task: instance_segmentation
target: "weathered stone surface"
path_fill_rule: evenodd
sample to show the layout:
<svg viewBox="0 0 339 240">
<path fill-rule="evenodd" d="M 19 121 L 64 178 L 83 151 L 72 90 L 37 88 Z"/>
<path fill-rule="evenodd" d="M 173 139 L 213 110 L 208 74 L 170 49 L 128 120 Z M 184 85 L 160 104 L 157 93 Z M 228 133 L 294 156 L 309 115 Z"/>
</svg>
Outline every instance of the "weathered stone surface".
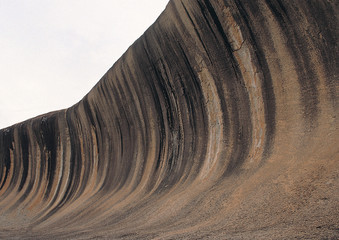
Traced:
<svg viewBox="0 0 339 240">
<path fill-rule="evenodd" d="M 338 5 L 336 1 L 315 0 L 307 1 L 253 0 L 172 0 L 156 23 L 140 37 L 80 102 L 68 109 L 50 113 L 31 119 L 0 131 L 0 238 L 7 239 L 282 239 L 334 239 L 339 237 L 339 201 L 338 106 Z"/>
</svg>

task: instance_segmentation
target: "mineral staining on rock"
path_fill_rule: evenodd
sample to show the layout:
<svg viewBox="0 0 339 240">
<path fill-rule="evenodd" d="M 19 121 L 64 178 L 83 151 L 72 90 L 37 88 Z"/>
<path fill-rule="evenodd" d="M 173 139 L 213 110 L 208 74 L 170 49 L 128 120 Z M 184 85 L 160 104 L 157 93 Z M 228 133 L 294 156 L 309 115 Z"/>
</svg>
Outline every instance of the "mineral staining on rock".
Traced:
<svg viewBox="0 0 339 240">
<path fill-rule="evenodd" d="M 338 47 L 337 43 L 338 9 L 334 1 L 223 0 L 172 0 L 159 18 L 125 53 L 82 100 L 71 108 L 39 116 L 0 131 L 0 238 L 47 239 L 51 238 L 70 239 L 108 238 L 113 239 L 247 239 L 338 238 L 339 163 L 338 144 L 337 100 L 338 78 Z"/>
</svg>

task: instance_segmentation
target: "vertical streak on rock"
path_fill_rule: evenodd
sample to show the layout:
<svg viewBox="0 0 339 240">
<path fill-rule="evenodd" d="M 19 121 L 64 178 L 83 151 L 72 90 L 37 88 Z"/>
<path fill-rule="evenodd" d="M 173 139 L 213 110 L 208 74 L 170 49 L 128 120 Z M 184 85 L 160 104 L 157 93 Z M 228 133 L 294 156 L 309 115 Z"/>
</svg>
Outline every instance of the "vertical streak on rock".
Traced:
<svg viewBox="0 0 339 240">
<path fill-rule="evenodd" d="M 195 66 L 197 74 L 197 78 L 201 84 L 201 88 L 203 96 L 204 107 L 208 118 L 208 139 L 206 145 L 206 150 L 204 163 L 200 170 L 200 177 L 203 179 L 209 175 L 213 173 L 212 169 L 217 166 L 216 165 L 220 155 L 220 150 L 223 145 L 224 140 L 223 129 L 224 124 L 223 117 L 223 111 L 221 107 L 220 98 L 217 88 L 215 84 L 215 80 L 213 76 L 208 67 L 211 63 L 206 61 L 211 61 L 210 56 L 206 59 L 204 55 L 199 50 L 195 50 L 196 54 L 194 55 L 194 59 L 196 63 Z M 191 32 L 192 40 L 197 38 L 201 41 L 195 42 L 198 48 L 202 48 L 206 50 L 205 54 L 209 55 L 208 54 L 206 47 L 202 40 L 198 30 L 199 25 L 194 17 L 185 6 L 184 2 L 182 2 L 182 6 L 187 14 L 187 19 L 183 18 L 182 22 L 187 22 L 188 19 L 192 25 L 186 29 L 194 29 L 194 32 Z"/>
<path fill-rule="evenodd" d="M 305 38 L 303 29 L 288 28 L 287 25 L 296 23 L 301 21 L 298 15 L 302 15 L 302 10 L 301 8 L 297 14 L 290 14 L 293 16 L 298 16 L 294 19 L 294 23 L 289 21 L 293 20 L 286 17 L 287 9 L 280 3 L 282 2 L 277 3 L 274 1 L 270 1 L 266 0 L 266 3 L 272 14 L 276 18 L 276 22 L 288 40 L 288 50 L 292 57 L 295 65 L 298 70 L 297 72 L 298 76 L 298 80 L 300 88 L 300 100 L 303 107 L 303 116 L 306 121 L 306 128 L 309 129 L 315 127 L 317 123 L 318 113 L 318 105 L 319 101 L 318 96 L 318 89 L 317 87 L 319 83 L 318 79 L 315 75 L 312 65 L 312 59 L 307 45 L 302 44 Z M 279 10 L 284 8 L 284 11 Z"/>
<path fill-rule="evenodd" d="M 235 12 L 234 5 L 231 7 L 224 6 L 222 10 L 224 15 L 224 24 L 223 28 L 226 29 L 225 33 L 230 41 L 233 54 L 237 62 L 249 97 L 251 114 L 252 132 L 252 145 L 249 151 L 247 164 L 249 168 L 254 167 L 250 165 L 258 165 L 262 157 L 264 150 L 264 144 L 266 132 L 265 123 L 264 100 L 262 94 L 262 88 L 263 76 L 257 66 L 261 66 L 257 62 L 254 52 L 251 48 L 251 39 L 246 39 L 243 35 L 241 27 L 245 23 L 241 22 L 237 22 L 232 14 L 240 14 Z"/>
</svg>

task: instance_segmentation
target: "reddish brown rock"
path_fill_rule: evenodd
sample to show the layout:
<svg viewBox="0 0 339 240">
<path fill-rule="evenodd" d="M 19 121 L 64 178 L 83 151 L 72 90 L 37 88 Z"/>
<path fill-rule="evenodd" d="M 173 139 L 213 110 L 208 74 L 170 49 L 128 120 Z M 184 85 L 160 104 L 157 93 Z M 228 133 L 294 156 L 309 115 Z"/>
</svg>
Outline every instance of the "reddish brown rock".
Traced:
<svg viewBox="0 0 339 240">
<path fill-rule="evenodd" d="M 155 23 L 128 50 L 81 101 L 68 109 L 50 113 L 31 119 L 0 131 L 0 238 L 9 239 L 266 239 L 335 239 L 339 237 L 339 203 L 338 105 L 338 4 L 334 1 L 229 0 L 173 0 Z"/>
</svg>

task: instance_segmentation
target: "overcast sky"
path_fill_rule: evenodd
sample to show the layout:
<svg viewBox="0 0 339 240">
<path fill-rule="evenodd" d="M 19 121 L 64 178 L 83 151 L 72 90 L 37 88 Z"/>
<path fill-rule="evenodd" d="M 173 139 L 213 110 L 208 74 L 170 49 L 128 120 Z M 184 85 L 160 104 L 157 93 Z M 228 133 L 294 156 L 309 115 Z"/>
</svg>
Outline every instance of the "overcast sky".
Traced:
<svg viewBox="0 0 339 240">
<path fill-rule="evenodd" d="M 69 107 L 76 103 L 89 91 L 114 63 L 127 49 L 156 19 L 164 9 L 169 0 L 0 0 L 0 129 L 44 113 Z"/>
</svg>

